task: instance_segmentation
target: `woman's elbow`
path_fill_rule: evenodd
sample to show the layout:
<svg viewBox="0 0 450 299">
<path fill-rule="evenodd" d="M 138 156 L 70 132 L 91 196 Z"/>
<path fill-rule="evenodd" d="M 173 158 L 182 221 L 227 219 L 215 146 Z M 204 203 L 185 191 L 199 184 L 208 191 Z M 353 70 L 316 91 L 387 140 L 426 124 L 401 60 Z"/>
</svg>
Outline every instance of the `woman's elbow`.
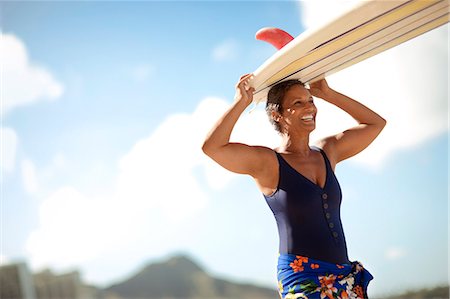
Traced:
<svg viewBox="0 0 450 299">
<path fill-rule="evenodd" d="M 216 151 L 214 150 L 218 147 L 215 147 L 213 143 L 208 139 L 206 139 L 203 144 L 201 148 L 204 154 L 212 158 L 212 157 Z"/>
<path fill-rule="evenodd" d="M 208 141 L 209 140 L 205 140 L 201 148 L 204 154 L 205 154 L 209 156 L 211 154 L 209 154 L 211 149 L 210 145 Z"/>
<path fill-rule="evenodd" d="M 371 124 L 376 127 L 380 128 L 381 131 L 384 127 L 385 127 L 387 122 L 384 118 L 377 114 L 375 115 L 376 117 L 372 120 Z"/>
<path fill-rule="evenodd" d="M 387 122 L 384 118 L 380 117 L 379 116 L 379 120 L 375 123 L 374 124 L 374 128 L 376 128 L 378 132 L 378 134 L 382 132 L 385 127 L 387 123 Z"/>
</svg>

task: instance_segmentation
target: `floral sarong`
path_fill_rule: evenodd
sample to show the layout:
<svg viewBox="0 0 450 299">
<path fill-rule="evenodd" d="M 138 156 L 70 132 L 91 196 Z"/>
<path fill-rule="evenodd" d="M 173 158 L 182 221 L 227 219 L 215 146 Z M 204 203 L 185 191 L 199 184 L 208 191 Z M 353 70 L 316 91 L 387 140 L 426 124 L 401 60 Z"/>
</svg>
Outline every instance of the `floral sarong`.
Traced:
<svg viewBox="0 0 450 299">
<path fill-rule="evenodd" d="M 302 256 L 290 254 L 280 254 L 278 261 L 278 282 L 279 292 L 282 299 L 367 299 L 367 288 L 369 281 L 374 278 L 360 263 L 356 261 L 349 264 L 335 264 L 321 261 Z"/>
</svg>

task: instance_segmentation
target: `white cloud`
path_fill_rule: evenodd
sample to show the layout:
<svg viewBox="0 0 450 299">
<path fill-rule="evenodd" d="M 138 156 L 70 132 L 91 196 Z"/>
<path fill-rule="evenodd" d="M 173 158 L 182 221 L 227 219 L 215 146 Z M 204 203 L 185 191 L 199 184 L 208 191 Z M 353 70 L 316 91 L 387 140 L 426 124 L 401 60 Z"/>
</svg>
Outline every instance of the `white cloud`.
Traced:
<svg viewBox="0 0 450 299">
<path fill-rule="evenodd" d="M 448 130 L 448 24 L 410 41 L 337 73 L 327 78 L 330 86 L 361 102 L 378 113 L 386 119 L 388 123 L 385 129 L 371 146 L 351 160 L 373 166 L 380 166 L 388 155 L 397 150 L 418 145 Z M 319 112 L 317 129 L 312 136 L 312 140 L 339 132 L 355 124 L 351 117 L 331 105 L 318 101 Z M 328 19 L 331 14 L 337 14 L 355 3 L 351 1 L 343 1 L 345 7 L 341 6 L 341 2 L 323 1 L 306 1 L 300 2 L 300 9 L 304 13 L 303 18 L 307 26 L 317 26 L 317 20 Z"/>
<path fill-rule="evenodd" d="M 175 221 L 191 213 L 196 211 L 204 205 L 206 198 L 197 182 L 193 178 L 191 173 L 194 166 L 199 163 L 200 156 L 199 143 L 191 133 L 196 131 L 194 117 L 187 115 L 180 114 L 171 116 L 156 130 L 150 138 L 139 141 L 127 155 L 120 160 L 120 174 L 118 180 L 118 195 L 122 198 L 128 198 L 131 202 L 135 202 L 148 208 L 152 207 L 162 209 L 166 216 Z M 188 193 L 190 200 L 185 200 Z"/>
<path fill-rule="evenodd" d="M 64 187 L 57 190 L 48 197 L 41 205 L 39 211 L 40 226 L 38 230 L 31 233 L 27 241 L 27 249 L 31 254 L 32 265 L 34 268 L 48 265 L 50 263 L 58 268 L 65 267 L 71 267 L 98 255 L 104 247 L 110 245 L 111 236 L 114 232 L 115 222 L 110 218 L 118 215 L 115 213 L 111 213 L 107 208 L 107 201 L 99 199 L 90 199 L 71 187 Z"/>
<path fill-rule="evenodd" d="M 219 98 L 207 98 L 201 102 L 192 114 L 176 114 L 169 117 L 148 137 L 137 142 L 126 155 L 120 159 L 116 187 L 111 190 L 111 194 L 104 194 L 100 197 L 94 197 L 69 186 L 62 187 L 43 200 L 40 207 L 39 226 L 30 236 L 27 243 L 32 267 L 52 266 L 59 269 L 76 265 L 85 266 L 88 278 L 95 271 L 92 267 L 93 259 L 110 254 L 111 259 L 117 258 L 117 254 L 129 257 L 125 266 L 129 270 L 144 259 L 159 256 L 181 247 L 183 237 L 169 238 L 183 230 L 183 224 L 203 210 L 207 202 L 207 196 L 194 173 L 196 169 L 204 167 L 212 176 L 207 179 L 218 188 L 233 178 L 232 174 L 222 171 L 201 152 L 201 145 L 207 132 L 229 104 Z M 111 277 L 103 277 L 104 281 L 113 278 L 116 273 L 111 273 Z"/>
<path fill-rule="evenodd" d="M 7 173 L 13 172 L 15 167 L 16 153 L 18 138 L 16 133 L 13 129 L 5 127 L 0 127 L 1 149 L 1 156 L 0 171 Z"/>
<path fill-rule="evenodd" d="M 43 100 L 55 100 L 62 95 L 64 89 L 61 83 L 57 82 L 52 75 L 46 68 L 32 64 L 29 60 L 28 54 L 25 45 L 20 39 L 13 35 L 9 34 L 1 34 L 0 44 L 3 78 L 2 87 L 3 85 L 2 100 L 2 113 L 4 115 L 17 107 L 28 105 Z"/>
<path fill-rule="evenodd" d="M 30 194 L 35 194 L 38 190 L 38 182 L 35 165 L 34 164 L 31 160 L 27 159 L 26 159 L 22 161 L 22 175 L 24 187 L 26 192 Z"/>
<path fill-rule="evenodd" d="M 362 1 L 356 0 L 310 0 L 306 1 L 300 1 L 300 6 L 301 18 L 302 22 L 306 28 L 315 28 L 322 25 L 337 16 L 354 6 Z"/>
<path fill-rule="evenodd" d="M 388 248 L 385 252 L 385 257 L 390 260 L 393 260 L 401 258 L 405 256 L 406 255 L 406 251 L 402 248 L 396 247 L 390 247 L 392 248 Z"/>
<path fill-rule="evenodd" d="M 212 52 L 212 56 L 214 60 L 219 61 L 230 61 L 236 59 L 238 55 L 238 43 L 234 40 L 230 39 L 222 42 L 215 47 Z"/>
</svg>

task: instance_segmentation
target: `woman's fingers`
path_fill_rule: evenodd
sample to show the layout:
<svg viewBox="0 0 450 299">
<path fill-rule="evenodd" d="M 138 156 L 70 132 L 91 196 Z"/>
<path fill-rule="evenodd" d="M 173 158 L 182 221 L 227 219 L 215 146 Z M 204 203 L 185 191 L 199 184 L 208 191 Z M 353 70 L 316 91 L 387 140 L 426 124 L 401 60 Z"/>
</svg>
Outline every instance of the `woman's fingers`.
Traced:
<svg viewBox="0 0 450 299">
<path fill-rule="evenodd" d="M 312 96 L 313 96 L 324 99 L 330 91 L 331 90 L 326 80 L 324 79 L 322 79 L 318 81 L 313 83 L 310 83 L 309 90 Z"/>
<path fill-rule="evenodd" d="M 240 77 L 240 81 L 247 77 L 251 76 L 253 74 L 245 74 Z"/>
<path fill-rule="evenodd" d="M 248 74 L 241 76 L 241 77 L 237 85 L 237 87 L 243 87 L 246 89 L 244 90 L 249 90 L 249 81 L 253 76 L 253 74 Z"/>
<path fill-rule="evenodd" d="M 240 78 L 238 85 L 239 84 L 246 82 L 251 78 L 252 74 L 247 74 L 243 76 Z"/>
<path fill-rule="evenodd" d="M 241 76 L 238 83 L 236 85 L 236 92 L 235 99 L 242 100 L 246 102 L 251 103 L 253 99 L 253 96 L 254 88 L 250 86 L 250 80 L 253 76 L 253 74 L 246 74 L 242 76 Z"/>
</svg>

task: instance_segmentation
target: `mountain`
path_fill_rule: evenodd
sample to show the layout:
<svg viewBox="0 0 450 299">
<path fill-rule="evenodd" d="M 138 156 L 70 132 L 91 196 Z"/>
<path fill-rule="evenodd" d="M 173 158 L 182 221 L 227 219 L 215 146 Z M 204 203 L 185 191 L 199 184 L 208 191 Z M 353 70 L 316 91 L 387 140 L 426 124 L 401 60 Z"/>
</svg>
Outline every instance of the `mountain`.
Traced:
<svg viewBox="0 0 450 299">
<path fill-rule="evenodd" d="M 111 286 L 104 290 L 105 298 L 124 299 L 172 299 L 176 298 L 191 299 L 223 299 L 227 298 L 232 299 L 273 299 L 279 297 L 275 290 L 250 284 L 238 283 L 210 276 L 206 271 L 188 257 L 184 256 L 177 256 L 163 262 L 150 264 L 128 279 L 124 281 Z"/>
<path fill-rule="evenodd" d="M 158 263 L 153 263 L 145 267 L 128 279 L 104 289 L 100 292 L 103 299 L 256 299 L 274 299 L 279 298 L 276 290 L 248 284 L 238 283 L 214 277 L 208 274 L 205 270 L 192 260 L 186 256 L 180 255 Z M 449 299 L 449 286 L 444 286 L 428 289 L 409 291 L 402 294 L 392 295 L 377 297 L 377 299 Z"/>
</svg>

